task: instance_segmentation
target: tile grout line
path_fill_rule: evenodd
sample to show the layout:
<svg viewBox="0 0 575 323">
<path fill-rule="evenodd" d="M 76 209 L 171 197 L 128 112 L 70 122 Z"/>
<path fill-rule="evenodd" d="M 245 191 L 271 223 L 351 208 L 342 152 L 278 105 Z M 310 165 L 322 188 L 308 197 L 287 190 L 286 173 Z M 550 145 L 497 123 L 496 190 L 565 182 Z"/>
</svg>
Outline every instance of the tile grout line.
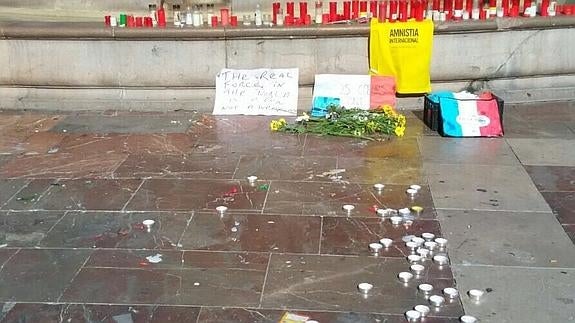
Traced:
<svg viewBox="0 0 575 323">
<path fill-rule="evenodd" d="M 201 322 L 199 321 L 202 311 L 204 307 L 205 306 L 200 306 L 197 317 L 195 321 L 197 323 Z"/>
<path fill-rule="evenodd" d="M 120 211 L 120 212 L 125 213 L 125 210 L 128 205 L 139 191 L 144 184 L 147 180 L 148 179 L 142 179 L 142 181 L 138 187 L 126 202 Z"/>
<path fill-rule="evenodd" d="M 268 262 L 262 286 L 262 289 L 260 297 L 259 304 L 258 308 L 262 308 L 262 304 L 264 295 L 265 289 L 266 284 L 271 262 L 272 253 L 270 251 L 268 258 Z"/>
<path fill-rule="evenodd" d="M 181 244 L 181 242 L 191 223 L 191 222 L 195 215 L 195 211 L 190 211 L 191 214 L 188 220 L 187 221 L 186 226 L 182 232 L 177 242 L 176 248 L 180 248 Z"/>
<path fill-rule="evenodd" d="M 65 293 L 71 286 L 71 285 L 76 278 L 79 274 L 82 269 L 86 267 L 85 266 L 92 256 L 94 252 L 91 252 L 83 263 L 78 269 L 72 278 L 69 282 L 66 288 L 64 288 L 62 292 L 58 298 L 57 298 L 56 302 L 60 302 Z M 68 250 L 66 249 L 60 249 L 63 250 Z"/>
<path fill-rule="evenodd" d="M 0 272 L 2 272 L 2 269 L 3 271 L 5 265 L 23 249 L 24 248 L 18 248 L 16 252 L 9 257 L 8 258 L 7 260 L 3 262 L 0 266 Z"/>
<path fill-rule="evenodd" d="M 242 159 L 245 156 L 241 155 L 240 155 L 236 164 L 234 171 L 232 175 L 231 180 L 234 180 L 236 176 L 237 172 L 239 169 L 240 163 Z"/>
<path fill-rule="evenodd" d="M 268 197 L 270 193 L 272 187 L 273 181 L 271 180 L 270 179 L 268 188 L 266 194 L 266 195 L 262 204 L 262 209 L 260 213 L 261 214 L 263 215 L 266 207 Z"/>
<path fill-rule="evenodd" d="M 321 255 L 322 240 L 323 232 L 323 228 L 324 216 L 320 216 L 321 220 L 320 223 L 319 238 L 318 251 L 318 255 Z"/>
</svg>

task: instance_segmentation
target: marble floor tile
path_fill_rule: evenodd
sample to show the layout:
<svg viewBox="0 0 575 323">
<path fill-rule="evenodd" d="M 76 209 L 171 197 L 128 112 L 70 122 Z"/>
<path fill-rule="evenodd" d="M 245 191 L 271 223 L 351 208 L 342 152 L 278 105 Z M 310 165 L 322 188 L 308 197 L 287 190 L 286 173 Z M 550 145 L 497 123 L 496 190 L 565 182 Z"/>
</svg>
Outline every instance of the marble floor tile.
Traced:
<svg viewBox="0 0 575 323">
<path fill-rule="evenodd" d="M 192 213 L 158 212 L 140 212 L 136 213 L 128 212 L 78 212 L 70 211 L 59 221 L 40 243 L 41 247 L 60 248 L 117 248 L 140 249 L 173 249 L 177 248 L 183 233 L 192 217 Z M 154 225 L 149 230 L 141 223 L 145 220 L 155 220 Z"/>
<path fill-rule="evenodd" d="M 188 154 L 197 150 L 195 147 L 197 139 L 185 133 L 162 133 L 158 134 L 131 134 L 126 140 L 125 150 L 132 154 L 150 154 L 171 155 Z"/>
<path fill-rule="evenodd" d="M 81 154 L 60 153 L 44 155 L 23 155 L 13 158 L 0 168 L 0 178 L 111 178 L 114 170 L 126 159 L 126 155 L 114 153 L 110 154 L 100 154 L 96 150 L 89 154 Z"/>
<path fill-rule="evenodd" d="M 524 103 L 519 105 L 515 105 L 514 108 L 519 115 L 524 119 L 530 121 L 571 121 L 575 120 L 575 116 L 573 114 L 573 110 L 575 106 L 574 102 L 570 101 L 560 102 L 542 102 Z"/>
<path fill-rule="evenodd" d="M 371 191 L 371 186 L 366 186 L 357 184 L 343 183 L 297 182 L 273 181 L 270 187 L 264 210 L 264 213 L 281 214 L 306 215 L 357 216 L 375 216 L 375 207 L 379 202 Z M 341 207 L 346 204 L 350 204 L 356 206 L 352 213 L 348 214 Z"/>
<path fill-rule="evenodd" d="M 528 323 L 553 322 L 569 322 L 575 318 L 575 306 L 573 306 L 573 290 L 575 290 L 575 269 L 552 269 L 488 266 L 454 266 L 455 277 L 460 291 L 466 292 L 470 289 L 482 289 L 488 291 L 479 302 L 472 301 L 468 296 L 461 297 L 466 313 L 475 316 L 482 322 L 505 323 L 517 322 Z"/>
<path fill-rule="evenodd" d="M 24 142 L 31 136 L 37 133 L 42 133 L 46 131 L 59 121 L 59 117 L 42 114 L 3 115 L 2 116 L 3 121 L 0 125 L 0 153 L 16 154 L 17 153 L 26 153 L 30 147 Z"/>
<path fill-rule="evenodd" d="M 47 184 L 48 188 L 44 192 L 42 189 L 46 184 L 47 180 L 34 180 L 4 207 L 6 209 L 24 209 L 47 210 L 121 210 L 136 191 L 141 184 L 143 180 L 123 180 L 81 179 L 74 180 L 63 180 Z M 36 185 L 42 187 L 39 191 L 44 193 L 31 192 L 31 188 Z"/>
<path fill-rule="evenodd" d="M 232 179 L 239 161 L 239 156 L 229 156 L 221 157 L 205 155 L 184 155 L 132 154 L 120 166 L 114 173 L 114 178 L 174 178 L 215 179 Z"/>
<path fill-rule="evenodd" d="M 513 120 L 513 121 L 505 123 L 505 138 L 552 138 L 575 139 L 575 133 L 570 128 L 568 123 L 561 121 L 530 121 L 520 120 L 522 121 Z"/>
<path fill-rule="evenodd" d="M 531 177 L 536 186 L 541 192 L 546 191 L 575 191 L 575 167 L 561 166 L 530 166 L 526 165 L 525 168 Z"/>
<path fill-rule="evenodd" d="M 217 116 L 206 114 L 199 116 L 192 126 L 188 129 L 187 133 L 194 137 L 203 141 L 226 141 L 224 139 L 232 139 L 241 141 L 243 139 L 256 137 L 261 138 L 277 135 L 268 131 L 271 120 L 278 118 L 267 116 L 242 116 L 238 115 L 222 116 Z M 284 117 L 289 122 L 296 118 L 290 117 Z"/>
<path fill-rule="evenodd" d="M 128 142 L 129 134 L 107 134 L 85 133 L 73 133 L 71 134 L 67 134 L 56 147 L 58 150 L 55 154 L 69 154 L 74 156 L 93 155 L 96 153 L 104 155 L 126 155 L 129 151 L 129 147 Z"/>
<path fill-rule="evenodd" d="M 36 132 L 32 134 L 28 137 L 20 144 L 18 146 L 22 151 L 22 153 L 27 155 L 40 154 L 44 154 L 53 153 L 58 151 L 60 142 L 65 138 L 65 134 L 46 131 L 41 132 Z"/>
<path fill-rule="evenodd" d="M 423 281 L 414 280 L 405 285 L 398 280 L 396 276 L 399 272 L 409 269 L 406 259 L 336 256 L 308 256 L 286 255 L 272 255 L 267 277 L 262 304 L 262 308 L 296 308 L 302 310 L 325 310 L 386 313 L 393 314 L 401 314 L 419 304 L 427 304 L 424 294 L 417 292 L 417 285 Z M 463 311 L 459 299 L 444 305 L 433 314 L 442 317 L 459 317 Z M 453 286 L 454 281 L 449 279 L 431 279 L 424 281 L 432 284 L 437 291 L 441 290 L 446 287 Z M 357 285 L 363 282 L 373 283 L 374 287 L 366 298 L 358 290 Z"/>
<path fill-rule="evenodd" d="M 233 177 L 240 180 L 245 180 L 247 176 L 256 175 L 259 179 L 268 180 L 282 180 L 305 181 L 331 181 L 330 177 L 333 172 L 337 172 L 337 159 L 333 157 L 308 157 L 292 156 L 270 155 L 265 155 L 261 156 L 242 156 L 239 163 L 237 171 Z"/>
<path fill-rule="evenodd" d="M 260 182 L 255 186 L 251 186 L 245 181 L 192 180 L 182 179 L 169 180 L 165 179 L 147 179 L 125 209 L 130 210 L 148 211 L 171 210 L 212 210 L 221 205 L 227 206 L 230 210 L 251 212 L 262 210 L 269 186 L 268 182 Z"/>
<path fill-rule="evenodd" d="M 438 218 L 441 224 L 444 237 L 448 239 L 450 244 L 449 252 L 452 264 L 540 267 L 575 268 L 575 248 L 553 215 L 549 213 L 505 212 L 438 210 Z"/>
<path fill-rule="evenodd" d="M 519 161 L 505 140 L 500 138 L 450 138 L 425 136 L 418 139 L 423 161 L 428 162 L 448 164 L 473 164 L 488 165 L 492 164 L 499 165 L 518 165 Z"/>
<path fill-rule="evenodd" d="M 65 131 L 68 133 L 183 133 L 189 128 L 193 121 L 190 116 L 164 116 L 160 115 L 156 116 L 144 115 L 119 115 L 115 116 L 95 115 L 74 115 L 68 117 L 61 121 L 52 128 L 52 131 L 57 132 Z"/>
<path fill-rule="evenodd" d="M 224 323 L 241 322 L 264 323 L 278 323 L 286 313 L 295 314 L 319 322 L 344 323 L 401 323 L 405 322 L 404 315 L 381 314 L 348 312 L 325 312 L 311 311 L 289 310 L 273 310 L 242 308 L 229 308 L 203 307 L 199 316 L 198 322 L 207 323 Z M 450 318 L 430 317 L 425 318 L 425 323 L 454 323 L 459 322 L 459 318 Z"/>
<path fill-rule="evenodd" d="M 56 302 L 64 290 L 90 255 L 91 250 L 26 249 L 22 249 L 7 261 L 0 272 L 0 300 L 7 302 Z"/>
<path fill-rule="evenodd" d="M 420 155 L 416 138 L 394 138 L 383 141 L 371 141 L 354 138 L 308 135 L 306 141 L 304 152 L 304 156 L 320 156 L 343 157 L 380 158 L 418 159 Z"/>
<path fill-rule="evenodd" d="M 379 182 L 393 184 L 404 184 L 408 185 L 416 183 L 419 184 L 426 184 L 427 180 L 423 172 L 421 161 L 417 159 L 387 158 L 340 157 L 339 156 L 337 168 L 347 170 L 343 176 L 343 180 L 362 183 L 375 183 Z"/>
<path fill-rule="evenodd" d="M 37 246 L 40 241 L 45 238 L 47 234 L 58 221 L 64 216 L 65 212 L 61 211 L 26 211 L 22 212 L 6 211 L 0 211 L 0 245 L 4 245 L 7 247 L 32 247 Z"/>
<path fill-rule="evenodd" d="M 364 256 L 373 255 L 369 248 L 369 243 L 378 242 L 383 238 L 389 238 L 394 240 L 393 245 L 388 249 L 384 249 L 376 257 L 397 257 L 404 258 L 411 253 L 402 240 L 403 236 L 412 235 L 421 236 L 421 234 L 426 232 L 435 234 L 437 237 L 441 237 L 439 222 L 434 220 L 416 220 L 410 226 L 396 225 L 392 225 L 388 219 L 368 218 L 336 217 L 323 217 L 321 254 L 348 255 L 360 255 Z"/>
<path fill-rule="evenodd" d="M 550 212 L 550 208 L 535 187 L 526 171 L 520 166 L 480 165 L 453 165 L 426 163 L 425 166 L 434 202 L 436 208 L 451 209 L 515 211 Z"/>
<path fill-rule="evenodd" d="M 575 149 L 572 148 L 575 146 L 575 139 L 519 139 L 509 138 L 507 141 L 514 151 L 522 164 L 529 165 L 565 166 L 575 166 Z"/>
<path fill-rule="evenodd" d="M 554 213 L 561 224 L 575 224 L 575 191 L 573 192 L 543 192 L 541 193 L 551 208 Z"/>
<path fill-rule="evenodd" d="M 235 214 L 231 212 L 222 216 L 212 213 L 199 213 L 194 215 L 180 243 L 183 249 L 194 249 L 224 251 L 252 251 L 298 253 L 319 253 L 321 218 L 316 217 L 268 215 L 264 216 L 257 214 Z"/>
<path fill-rule="evenodd" d="M 17 193 L 25 186 L 28 184 L 29 180 L 20 180 L 22 179 L 14 180 L 6 180 L 0 179 L 0 208 L 6 203 Z"/>
<path fill-rule="evenodd" d="M 180 263 L 181 268 L 161 268 L 162 263 L 143 266 L 137 261 L 130 267 L 96 267 L 98 262 L 91 262 L 81 270 L 62 297 L 62 301 L 71 302 L 134 304 L 167 304 L 221 306 L 258 306 L 269 256 L 265 254 L 187 252 L 179 259 L 176 252 L 172 255 L 161 253 L 171 262 Z M 111 251 L 111 253 L 118 253 L 121 251 Z"/>
<path fill-rule="evenodd" d="M 60 304 L 42 304 L 18 303 L 12 305 L 6 313 L 3 313 L 2 322 L 8 323 L 25 322 L 68 322 L 87 323 L 92 322 L 129 323 L 174 323 L 195 322 L 200 311 L 200 307 L 152 306 L 114 305 Z"/>
</svg>

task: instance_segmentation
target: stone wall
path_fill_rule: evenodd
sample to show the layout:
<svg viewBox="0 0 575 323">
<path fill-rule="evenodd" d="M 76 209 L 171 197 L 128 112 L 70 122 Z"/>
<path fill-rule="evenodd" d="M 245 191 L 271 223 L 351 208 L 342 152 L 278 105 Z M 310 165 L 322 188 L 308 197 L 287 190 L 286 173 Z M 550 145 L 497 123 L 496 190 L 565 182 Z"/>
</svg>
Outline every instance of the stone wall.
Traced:
<svg viewBox="0 0 575 323">
<path fill-rule="evenodd" d="M 0 25 L 0 53 L 8 53 L 0 56 L 0 87 L 4 95 L 0 107 L 9 107 L 42 93 L 45 97 L 78 99 L 72 90 L 98 89 L 99 93 L 116 98 L 136 97 L 172 100 L 196 100 L 192 97 L 198 93 L 200 101 L 211 98 L 216 73 L 223 68 L 298 67 L 300 71 L 300 85 L 305 88 L 313 85 L 314 75 L 322 73 L 364 74 L 368 71 L 366 26 L 275 29 L 195 30 L 191 29 L 145 30 L 112 29 L 93 24 L 55 25 L 5 23 Z M 563 99 L 575 97 L 575 43 L 564 40 L 573 39 L 575 21 L 567 20 L 562 27 L 521 26 L 484 23 L 472 32 L 461 30 L 461 25 L 437 25 L 432 60 L 431 77 L 436 87 L 456 89 L 468 88 L 491 88 L 508 94 L 507 101 Z M 303 96 L 310 96 L 307 89 Z M 58 92 L 47 93 L 51 89 Z"/>
</svg>

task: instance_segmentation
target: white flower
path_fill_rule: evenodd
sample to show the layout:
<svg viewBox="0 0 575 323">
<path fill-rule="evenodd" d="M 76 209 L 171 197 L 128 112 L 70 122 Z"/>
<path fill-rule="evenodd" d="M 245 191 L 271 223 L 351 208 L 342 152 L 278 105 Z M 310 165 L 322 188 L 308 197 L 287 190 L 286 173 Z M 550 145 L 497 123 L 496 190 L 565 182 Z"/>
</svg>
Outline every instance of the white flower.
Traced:
<svg viewBox="0 0 575 323">
<path fill-rule="evenodd" d="M 304 112 L 305 113 L 301 116 L 299 116 L 296 118 L 296 122 L 309 121 L 310 117 L 309 115 Z"/>
</svg>

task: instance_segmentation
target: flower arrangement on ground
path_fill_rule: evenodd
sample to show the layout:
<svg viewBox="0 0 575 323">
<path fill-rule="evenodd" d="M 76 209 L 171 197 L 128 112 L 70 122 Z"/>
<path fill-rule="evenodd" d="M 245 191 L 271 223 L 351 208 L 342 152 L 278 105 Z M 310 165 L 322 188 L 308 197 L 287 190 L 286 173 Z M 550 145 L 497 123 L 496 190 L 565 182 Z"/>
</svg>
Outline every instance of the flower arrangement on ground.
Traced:
<svg viewBox="0 0 575 323">
<path fill-rule="evenodd" d="M 404 135 L 406 127 L 406 120 L 405 116 L 395 111 L 391 106 L 386 105 L 377 109 L 371 110 L 347 109 L 337 106 L 329 106 L 325 117 L 311 117 L 306 114 L 297 118 L 295 123 L 289 125 L 285 119 L 272 120 L 269 128 L 273 131 L 293 133 L 313 133 L 323 135 L 342 136 L 359 138 L 371 140 L 380 140 L 385 139 L 392 135 L 399 137 Z"/>
</svg>

